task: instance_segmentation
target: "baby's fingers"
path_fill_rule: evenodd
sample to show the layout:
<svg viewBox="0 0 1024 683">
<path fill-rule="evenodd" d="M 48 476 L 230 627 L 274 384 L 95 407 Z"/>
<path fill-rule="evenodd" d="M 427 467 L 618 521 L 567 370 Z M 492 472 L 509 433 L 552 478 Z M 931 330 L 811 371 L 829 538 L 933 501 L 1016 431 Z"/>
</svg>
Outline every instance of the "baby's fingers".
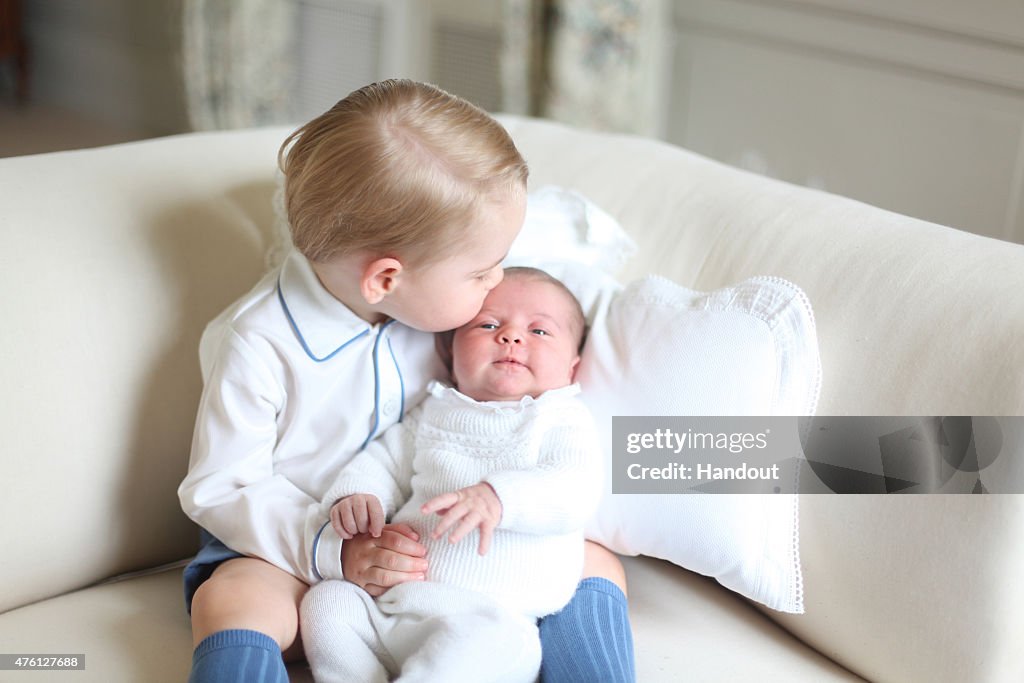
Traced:
<svg viewBox="0 0 1024 683">
<path fill-rule="evenodd" d="M 435 539 L 439 538 L 470 512 L 466 505 L 460 503 L 442 513 L 441 519 L 431 535 Z"/>
<path fill-rule="evenodd" d="M 424 503 L 420 510 L 424 514 L 428 514 L 444 510 L 454 505 L 458 502 L 459 498 L 457 492 L 448 492 L 437 496 Z"/>
<path fill-rule="evenodd" d="M 372 498 L 367 501 L 368 525 L 368 532 L 375 538 L 380 538 L 385 522 L 385 516 L 383 508 L 378 499 Z"/>
<path fill-rule="evenodd" d="M 458 525 L 449 535 L 449 542 L 453 544 L 461 540 L 475 529 L 481 526 L 482 519 L 479 513 L 470 511 L 463 515 Z"/>
<path fill-rule="evenodd" d="M 478 549 L 479 555 L 482 556 L 486 555 L 489 549 L 493 535 L 493 527 L 486 524 L 481 524 L 479 528 L 480 538 Z"/>
<path fill-rule="evenodd" d="M 354 528 L 354 522 L 348 522 L 344 519 L 347 508 L 336 504 L 330 511 L 330 519 L 333 528 L 340 538 L 346 540 L 350 540 L 355 532 L 348 529 Z M 352 524 L 353 526 L 349 527 L 348 524 Z"/>
</svg>

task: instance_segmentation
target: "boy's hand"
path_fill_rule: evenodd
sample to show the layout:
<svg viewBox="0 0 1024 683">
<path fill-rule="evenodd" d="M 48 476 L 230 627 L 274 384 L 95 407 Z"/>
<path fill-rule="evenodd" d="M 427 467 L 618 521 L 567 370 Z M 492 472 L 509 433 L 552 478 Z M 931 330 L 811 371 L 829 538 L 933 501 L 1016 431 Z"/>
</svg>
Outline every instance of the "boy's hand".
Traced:
<svg viewBox="0 0 1024 683">
<path fill-rule="evenodd" d="M 386 524 L 378 538 L 367 534 L 359 534 L 343 543 L 341 555 L 343 573 L 347 580 L 359 586 L 376 598 L 395 585 L 409 581 L 424 581 L 427 567 L 426 548 L 418 542 L 420 536 L 406 524 Z"/>
<path fill-rule="evenodd" d="M 347 540 L 360 533 L 368 533 L 375 538 L 379 538 L 383 529 L 385 518 L 384 512 L 380 502 L 375 496 L 368 494 L 354 494 L 341 499 L 331 508 L 330 515 L 331 524 L 335 531 L 342 539 Z"/>
<path fill-rule="evenodd" d="M 449 534 L 449 542 L 456 543 L 474 529 L 479 529 L 480 539 L 478 551 L 480 555 L 485 555 L 489 549 L 494 530 L 500 522 L 502 514 L 502 504 L 493 488 L 484 481 L 475 485 L 440 495 L 428 501 L 420 508 L 423 514 L 437 513 L 443 518 L 432 534 L 433 539 L 440 538 L 445 532 L 454 527 L 453 531 Z"/>
</svg>

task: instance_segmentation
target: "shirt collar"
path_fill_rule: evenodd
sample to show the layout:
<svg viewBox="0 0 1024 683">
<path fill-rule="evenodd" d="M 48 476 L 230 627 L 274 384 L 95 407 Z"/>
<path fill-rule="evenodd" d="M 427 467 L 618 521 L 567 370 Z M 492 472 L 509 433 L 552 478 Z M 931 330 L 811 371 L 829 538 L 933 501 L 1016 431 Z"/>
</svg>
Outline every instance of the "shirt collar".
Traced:
<svg viewBox="0 0 1024 683">
<path fill-rule="evenodd" d="M 578 395 L 581 391 L 580 385 L 575 383 L 562 387 L 545 391 L 535 399 L 530 396 L 526 396 L 516 401 L 477 401 L 463 394 L 452 386 L 438 380 L 432 380 L 428 387 L 428 391 L 434 396 L 442 399 L 446 397 L 452 401 L 460 401 L 472 404 L 491 407 L 497 409 L 521 409 L 534 403 L 541 405 L 556 402 Z"/>
<path fill-rule="evenodd" d="M 350 343 L 370 333 L 371 325 L 357 316 L 323 287 L 308 260 L 298 252 L 293 250 L 284 261 L 278 281 L 277 294 L 283 310 L 300 343 L 311 358 L 319 362 L 328 360 Z"/>
</svg>

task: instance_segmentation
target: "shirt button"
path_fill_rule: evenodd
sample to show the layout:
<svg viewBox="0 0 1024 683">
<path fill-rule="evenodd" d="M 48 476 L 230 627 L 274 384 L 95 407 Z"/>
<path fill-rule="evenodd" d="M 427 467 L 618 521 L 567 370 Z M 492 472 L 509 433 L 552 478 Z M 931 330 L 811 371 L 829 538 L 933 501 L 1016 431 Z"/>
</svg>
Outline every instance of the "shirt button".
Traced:
<svg viewBox="0 0 1024 683">
<path fill-rule="evenodd" d="M 398 405 L 395 400 L 391 399 L 386 401 L 383 406 L 383 412 L 385 416 L 390 417 L 394 417 L 397 412 Z"/>
</svg>

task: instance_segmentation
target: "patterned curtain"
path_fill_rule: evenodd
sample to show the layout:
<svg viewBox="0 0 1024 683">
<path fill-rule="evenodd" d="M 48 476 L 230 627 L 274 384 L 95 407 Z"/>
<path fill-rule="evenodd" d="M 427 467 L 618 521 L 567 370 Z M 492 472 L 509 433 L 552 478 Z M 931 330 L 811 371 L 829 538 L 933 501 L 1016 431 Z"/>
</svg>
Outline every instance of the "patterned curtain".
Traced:
<svg viewBox="0 0 1024 683">
<path fill-rule="evenodd" d="M 197 130 L 236 128 L 287 122 L 290 117 L 291 90 L 294 71 L 294 38 L 296 27 L 295 3 L 278 0 L 184 0 L 182 62 L 188 112 L 192 127 Z"/>
<path fill-rule="evenodd" d="M 503 108 L 510 112 L 550 118 L 589 128 L 654 135 L 660 134 L 663 84 L 667 74 L 668 0 L 504 0 L 504 46 L 502 58 Z"/>
</svg>

